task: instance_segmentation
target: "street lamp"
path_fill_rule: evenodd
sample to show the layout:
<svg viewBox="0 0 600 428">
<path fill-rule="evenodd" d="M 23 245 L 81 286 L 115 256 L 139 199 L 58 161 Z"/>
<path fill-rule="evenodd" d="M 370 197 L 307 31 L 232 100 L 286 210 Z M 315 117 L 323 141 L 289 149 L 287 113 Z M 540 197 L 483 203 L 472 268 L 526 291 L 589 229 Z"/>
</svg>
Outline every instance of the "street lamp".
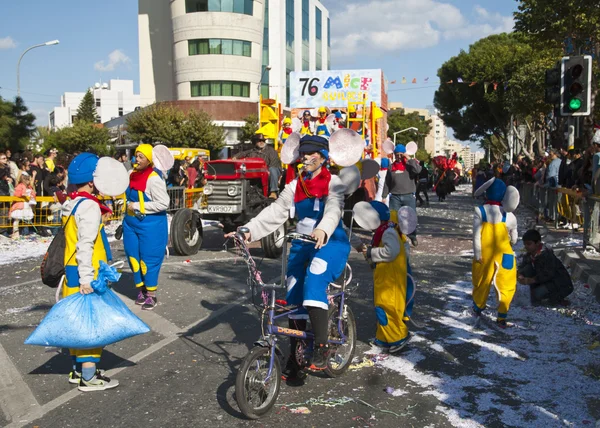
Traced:
<svg viewBox="0 0 600 428">
<path fill-rule="evenodd" d="M 403 132 L 411 130 L 418 131 L 418 128 L 414 127 L 410 127 L 393 133 L 393 137 L 394 145 L 396 145 L 396 135 Z"/>
<path fill-rule="evenodd" d="M 260 101 L 261 93 L 261 89 L 263 78 L 267 71 L 271 70 L 271 65 L 266 65 L 262 73 L 260 80 L 259 80 L 257 89 L 258 91 L 258 125 L 260 129 L 260 119 L 261 105 Z"/>
<path fill-rule="evenodd" d="M 20 64 L 23 57 L 27 52 L 35 48 L 46 46 L 56 45 L 59 44 L 59 40 L 52 40 L 47 42 L 40 44 L 35 45 L 30 47 L 23 52 L 20 57 L 17 64 L 17 96 L 20 96 Z"/>
</svg>

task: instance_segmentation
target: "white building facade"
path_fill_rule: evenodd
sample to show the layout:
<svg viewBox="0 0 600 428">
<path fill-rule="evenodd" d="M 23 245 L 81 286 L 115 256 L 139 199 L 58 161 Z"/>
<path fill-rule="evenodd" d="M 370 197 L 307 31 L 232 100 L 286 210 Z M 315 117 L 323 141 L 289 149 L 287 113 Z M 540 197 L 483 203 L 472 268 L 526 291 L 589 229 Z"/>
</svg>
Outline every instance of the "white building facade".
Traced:
<svg viewBox="0 0 600 428">
<path fill-rule="evenodd" d="M 312 70 L 325 70 L 329 68 L 330 25 L 328 10 L 317 0 L 138 0 L 140 92 L 144 105 L 160 102 L 169 102 L 181 108 L 205 110 L 228 131 L 227 142 L 232 143 L 238 138 L 235 129 L 244 117 L 258 111 L 259 93 L 265 98 L 275 98 L 285 106 L 289 104 L 289 75 L 291 71 Z"/>
<path fill-rule="evenodd" d="M 139 94 L 134 94 L 133 80 L 123 80 L 111 79 L 109 83 L 101 84 L 97 84 L 90 88 L 95 100 L 96 110 L 99 118 L 98 122 L 103 123 L 134 111 L 141 103 Z M 61 105 L 53 109 L 49 114 L 49 129 L 56 130 L 65 127 L 71 126 L 75 120 L 79 106 L 86 92 L 66 92 L 61 97 Z"/>
</svg>

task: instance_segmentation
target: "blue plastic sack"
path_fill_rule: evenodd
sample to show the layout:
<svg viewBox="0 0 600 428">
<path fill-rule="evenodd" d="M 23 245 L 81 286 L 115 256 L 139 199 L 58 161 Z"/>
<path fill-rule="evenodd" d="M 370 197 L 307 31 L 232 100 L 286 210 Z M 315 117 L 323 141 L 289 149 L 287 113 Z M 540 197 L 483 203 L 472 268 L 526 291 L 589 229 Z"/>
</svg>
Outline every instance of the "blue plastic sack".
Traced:
<svg viewBox="0 0 600 428">
<path fill-rule="evenodd" d="M 27 339 L 24 343 L 29 345 L 50 346 L 77 349 L 85 349 L 100 348 L 133 336 L 149 332 L 150 328 L 128 308 L 118 296 L 108 286 L 108 282 L 117 282 L 121 275 L 116 269 L 101 261 L 97 279 L 91 283 L 94 292 L 86 295 L 78 293 L 69 296 L 56 304 Z"/>
</svg>

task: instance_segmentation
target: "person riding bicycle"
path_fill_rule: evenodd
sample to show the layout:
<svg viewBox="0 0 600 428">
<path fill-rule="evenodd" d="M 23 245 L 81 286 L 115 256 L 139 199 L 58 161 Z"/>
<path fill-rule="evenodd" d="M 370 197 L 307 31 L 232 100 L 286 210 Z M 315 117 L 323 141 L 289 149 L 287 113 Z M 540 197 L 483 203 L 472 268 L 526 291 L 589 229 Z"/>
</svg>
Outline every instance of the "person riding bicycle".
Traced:
<svg viewBox="0 0 600 428">
<path fill-rule="evenodd" d="M 329 140 L 319 136 L 306 135 L 300 139 L 298 150 L 304 167 L 300 175 L 286 186 L 277 199 L 257 216 L 244 226 L 250 230 L 245 237 L 247 241 L 257 241 L 273 232 L 287 221 L 289 214 L 295 215 L 298 221 L 296 231 L 313 237 L 317 243 L 311 243 L 293 240 L 288 260 L 286 282 L 288 304 L 304 306 L 298 312 L 290 317 L 290 328 L 297 330 L 306 330 L 306 320 L 310 319 L 314 336 L 314 354 L 308 370 L 321 371 L 327 367 L 328 349 L 328 309 L 327 286 L 343 273 L 350 250 L 350 244 L 341 220 L 343 211 L 345 186 L 338 176 L 332 175 L 327 168 L 329 156 Z M 283 375 L 289 380 L 296 379 L 300 370 L 295 357 L 295 342 L 292 338 L 290 356 Z M 234 232 L 225 236 L 233 236 Z"/>
</svg>

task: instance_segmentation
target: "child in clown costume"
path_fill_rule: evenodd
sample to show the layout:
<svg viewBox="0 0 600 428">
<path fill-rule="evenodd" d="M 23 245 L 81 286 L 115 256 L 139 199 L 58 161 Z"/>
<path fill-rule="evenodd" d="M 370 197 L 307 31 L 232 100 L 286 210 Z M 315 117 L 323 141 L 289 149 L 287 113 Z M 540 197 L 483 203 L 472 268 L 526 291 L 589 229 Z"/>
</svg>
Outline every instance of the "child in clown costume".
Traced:
<svg viewBox="0 0 600 428">
<path fill-rule="evenodd" d="M 328 109 L 322 106 L 318 110 L 318 118 L 316 122 L 316 130 L 315 134 L 319 136 L 326 137 L 331 137 L 332 130 L 327 122 L 328 114 Z"/>
<path fill-rule="evenodd" d="M 410 340 L 410 335 L 406 322 L 410 320 L 414 298 L 415 289 L 410 267 L 406 244 L 407 238 L 403 232 L 409 232 L 416 227 L 416 213 L 411 207 L 402 207 L 398 213 L 391 213 L 388 207 L 380 201 L 360 202 L 354 207 L 355 220 L 361 227 L 374 231 L 371 245 L 364 251 L 366 259 L 374 266 L 374 300 L 377 323 L 377 329 L 374 343 L 392 353 L 400 351 Z"/>
<path fill-rule="evenodd" d="M 481 186 L 475 193 L 476 198 L 485 192 L 486 202 L 481 206 L 475 208 L 473 231 L 473 236 L 474 259 L 472 264 L 473 302 L 473 313 L 478 318 L 485 309 L 491 286 L 495 289 L 498 301 L 497 324 L 500 328 L 507 328 L 506 320 L 508 311 L 516 289 L 517 276 L 516 259 L 512 246 L 518 241 L 517 220 L 512 212 L 517 208 L 519 201 L 519 192 L 512 186 L 507 186 L 500 180 L 492 178 Z"/>
<path fill-rule="evenodd" d="M 123 233 L 124 249 L 134 277 L 135 286 L 140 289 L 135 303 L 142 306 L 142 310 L 151 310 L 158 304 L 156 295 L 159 274 L 168 240 L 168 229 L 166 212 L 169 206 L 170 199 L 166 189 L 166 184 L 159 171 L 153 170 L 153 147 L 148 144 L 141 144 L 135 150 L 136 165 L 130 176 L 130 184 L 126 191 L 127 205 L 127 210 L 123 223 Z"/>
<path fill-rule="evenodd" d="M 326 166 L 329 155 L 329 143 L 327 139 L 319 136 L 305 136 L 300 139 L 299 146 L 300 159 L 304 165 L 304 171 L 283 190 L 277 200 L 266 208 L 246 225 L 250 232 L 245 239 L 256 241 L 273 232 L 288 219 L 289 212 L 293 210 L 298 221 L 296 232 L 312 235 L 317 240 L 316 244 L 293 240 L 290 251 L 287 270 L 287 295 L 286 299 L 289 304 L 303 306 L 294 318 L 289 320 L 291 329 L 306 330 L 307 318 L 310 318 L 314 336 L 314 355 L 309 369 L 315 371 L 323 370 L 327 367 L 328 349 L 328 303 L 326 291 L 328 285 L 342 274 L 350 251 L 350 244 L 341 220 L 343 211 L 345 186 L 339 177 L 331 174 Z M 294 355 L 294 342 L 284 374 L 287 380 L 296 380 L 300 370 Z"/>
<path fill-rule="evenodd" d="M 62 292 L 64 298 L 76 293 L 89 294 L 94 292 L 91 283 L 97 277 L 100 261 L 107 262 L 112 259 L 110 248 L 103 225 L 103 217 L 112 212 L 93 195 L 97 192 L 96 184 L 107 172 L 98 172 L 99 157 L 90 153 L 82 153 L 73 159 L 68 168 L 69 181 L 78 189 L 70 195 L 71 199 L 63 204 L 63 224 L 65 236 L 65 279 Z M 100 360 L 102 349 L 69 349 L 73 362 L 73 369 L 69 376 L 69 383 L 78 384 L 78 389 L 85 392 L 106 390 L 118 386 L 118 381 L 104 376 L 102 371 L 97 369 L 96 365 Z M 123 166 L 118 164 L 123 170 L 121 187 L 117 194 L 122 192 L 126 184 L 127 173 Z M 109 174 L 116 175 L 113 169 Z"/>
<path fill-rule="evenodd" d="M 290 118 L 286 117 L 285 119 L 284 117 L 282 124 L 282 128 L 280 132 L 278 137 L 281 145 L 285 144 L 285 143 L 287 139 L 292 133 L 293 132 L 292 127 L 292 122 Z"/>
<path fill-rule="evenodd" d="M 304 110 L 301 117 L 299 117 L 301 123 L 301 127 L 299 131 L 300 134 L 304 136 L 305 135 L 313 135 L 315 134 L 314 123 L 312 120 L 312 116 L 310 110 Z"/>
</svg>

